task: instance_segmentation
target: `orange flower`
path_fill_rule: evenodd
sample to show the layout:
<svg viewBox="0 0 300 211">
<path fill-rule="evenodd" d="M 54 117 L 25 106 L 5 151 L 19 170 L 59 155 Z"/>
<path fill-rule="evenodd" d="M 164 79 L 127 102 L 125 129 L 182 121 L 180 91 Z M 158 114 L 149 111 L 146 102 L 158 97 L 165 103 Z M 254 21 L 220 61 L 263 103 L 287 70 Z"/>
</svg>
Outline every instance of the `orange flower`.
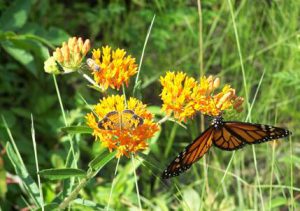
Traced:
<svg viewBox="0 0 300 211">
<path fill-rule="evenodd" d="M 190 118 L 194 115 L 196 111 L 193 107 L 193 102 L 191 98 L 192 93 L 193 89 L 197 84 L 194 78 L 188 77 L 185 73 L 181 72 L 175 73 L 170 71 L 166 73 L 165 77 L 160 77 L 160 81 L 163 87 L 161 94 L 161 98 L 163 102 L 162 109 L 164 111 L 170 116 L 173 112 L 175 118 L 181 121 L 186 121 L 186 118 Z"/>
<path fill-rule="evenodd" d="M 90 48 L 90 40 L 88 39 L 84 41 L 79 37 L 80 38 L 72 37 L 74 38 L 69 38 L 68 42 L 63 42 L 61 48 L 56 48 L 56 50 L 53 54 L 49 59 L 45 61 L 44 66 L 45 71 L 49 73 L 59 74 L 60 73 L 68 73 L 76 71 L 81 67 L 82 60 L 83 60 Z"/>
<path fill-rule="evenodd" d="M 220 82 L 219 78 L 214 79 L 210 75 L 207 79 L 204 75 L 200 80 L 200 84 L 199 84 L 193 89 L 192 99 L 194 103 L 194 110 L 202 112 L 200 113 L 206 114 L 212 116 L 216 116 L 220 115 L 223 111 L 233 107 L 236 110 L 240 112 L 242 110 L 241 105 L 243 101 L 243 98 L 237 97 L 235 93 L 235 89 L 231 88 L 229 85 L 225 85 L 220 93 L 214 94 L 215 90 L 219 87 Z"/>
<path fill-rule="evenodd" d="M 235 90 L 226 84 L 220 93 L 215 93 L 220 84 L 220 79 L 216 78 L 214 79 L 211 75 L 207 78 L 204 76 L 200 78 L 199 84 L 194 78 L 186 76 L 186 74 L 181 72 L 176 73 L 172 72 L 167 72 L 166 76 L 159 79 L 163 87 L 161 95 L 162 102 L 163 100 L 162 110 L 166 112 L 170 116 L 173 112 L 174 118 L 180 121 L 186 121 L 187 118 L 191 118 L 195 113 L 199 111 L 204 114 L 212 116 L 216 116 L 220 115 L 223 111 L 233 107 L 233 108 L 239 112 L 243 109 L 241 106 L 243 102 L 243 98 L 235 96 Z"/>
<path fill-rule="evenodd" d="M 93 129 L 93 134 L 97 140 L 100 140 L 110 151 L 117 150 L 117 158 L 124 155 L 129 156 L 130 154 L 147 148 L 148 144 L 146 140 L 152 137 L 159 128 L 157 124 L 153 122 L 153 117 L 151 113 L 147 111 L 146 106 L 140 101 L 134 98 L 130 98 L 127 102 L 127 107 L 126 105 L 124 96 L 115 95 L 102 99 L 94 108 L 94 112 L 89 113 L 86 115 L 87 125 Z"/>
<path fill-rule="evenodd" d="M 94 79 L 105 91 L 109 87 L 120 90 L 118 89 L 123 85 L 121 84 L 125 83 L 127 87 L 129 82 L 130 77 L 137 73 L 137 64 L 135 63 L 135 59 L 130 56 L 131 55 L 126 56 L 126 51 L 118 48 L 117 50 L 111 51 L 111 47 L 107 46 L 102 48 L 102 52 L 98 49 L 93 49 L 93 59 L 100 68 L 99 70 L 95 69 L 92 69 L 92 74 L 94 75 Z"/>
</svg>

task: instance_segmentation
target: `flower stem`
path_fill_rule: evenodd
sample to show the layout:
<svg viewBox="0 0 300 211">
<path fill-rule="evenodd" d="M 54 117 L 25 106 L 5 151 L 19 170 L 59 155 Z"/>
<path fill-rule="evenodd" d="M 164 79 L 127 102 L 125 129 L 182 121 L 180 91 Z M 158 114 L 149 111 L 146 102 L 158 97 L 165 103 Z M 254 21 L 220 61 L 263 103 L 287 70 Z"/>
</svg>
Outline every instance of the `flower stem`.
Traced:
<svg viewBox="0 0 300 211">
<path fill-rule="evenodd" d="M 161 124 L 167 121 L 167 120 L 171 117 L 169 116 L 168 115 L 164 117 L 157 122 L 157 124 Z"/>
<path fill-rule="evenodd" d="M 111 188 L 108 202 L 107 207 L 106 211 L 107 210 L 108 211 L 109 210 L 110 202 L 112 195 L 113 190 L 115 183 L 115 179 L 117 172 L 118 167 L 120 159 L 121 158 L 118 158 L 114 174 L 114 178 L 113 179 Z"/>
<path fill-rule="evenodd" d="M 64 121 L 66 127 L 69 126 L 67 121 L 65 113 L 64 108 L 61 97 L 57 82 L 55 75 L 53 73 L 53 78 L 55 87 L 57 94 L 60 106 Z M 68 137 L 70 144 L 70 148 L 74 159 L 76 158 L 75 155 L 73 143 L 72 139 L 70 135 L 68 135 Z M 74 162 L 75 166 L 76 167 L 77 167 L 76 162 Z M 68 164 L 69 162 L 67 161 L 66 163 Z"/>
<path fill-rule="evenodd" d="M 59 205 L 59 209 L 65 209 L 70 203 L 70 202 L 76 198 L 79 192 L 89 181 L 91 179 L 97 174 L 99 170 L 95 171 L 91 171 L 87 173 L 86 177 L 81 180 L 76 188 L 71 192 L 69 196 L 65 198 L 63 202 Z"/>
<path fill-rule="evenodd" d="M 124 100 L 126 108 L 127 108 L 127 104 L 126 93 L 124 83 L 122 85 L 122 90 L 124 97 L 125 100 Z"/>
<path fill-rule="evenodd" d="M 142 207 L 140 197 L 139 190 L 138 186 L 136 173 L 135 168 L 135 163 L 134 158 L 132 153 L 131 157 L 133 168 L 134 175 L 136 188 L 137 195 L 139 206 L 139 210 L 142 210 Z"/>
</svg>

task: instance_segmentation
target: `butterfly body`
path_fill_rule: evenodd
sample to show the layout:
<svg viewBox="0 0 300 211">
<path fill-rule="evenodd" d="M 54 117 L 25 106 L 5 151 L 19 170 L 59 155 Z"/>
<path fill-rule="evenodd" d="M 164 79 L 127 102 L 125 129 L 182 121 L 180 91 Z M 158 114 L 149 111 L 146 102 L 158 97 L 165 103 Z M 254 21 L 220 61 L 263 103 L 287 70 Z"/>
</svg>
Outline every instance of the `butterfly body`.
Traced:
<svg viewBox="0 0 300 211">
<path fill-rule="evenodd" d="M 170 164 L 167 168 L 163 173 L 162 178 L 166 179 L 172 177 L 176 176 L 190 168 L 192 164 L 199 160 L 210 148 L 212 144 L 216 147 L 227 151 L 231 151 L 239 149 L 249 144 L 258 144 L 264 142 L 289 136 L 291 132 L 283 128 L 276 127 L 268 125 L 250 123 L 233 121 L 223 121 L 222 116 L 218 116 L 213 119 L 211 126 L 209 127 L 180 153 Z"/>
<path fill-rule="evenodd" d="M 116 111 L 112 111 L 106 114 L 104 118 L 100 121 L 98 123 L 98 127 L 99 129 L 108 130 L 131 130 L 143 124 L 143 118 L 142 118 L 136 114 L 131 110 L 127 109 L 120 112 Z"/>
</svg>

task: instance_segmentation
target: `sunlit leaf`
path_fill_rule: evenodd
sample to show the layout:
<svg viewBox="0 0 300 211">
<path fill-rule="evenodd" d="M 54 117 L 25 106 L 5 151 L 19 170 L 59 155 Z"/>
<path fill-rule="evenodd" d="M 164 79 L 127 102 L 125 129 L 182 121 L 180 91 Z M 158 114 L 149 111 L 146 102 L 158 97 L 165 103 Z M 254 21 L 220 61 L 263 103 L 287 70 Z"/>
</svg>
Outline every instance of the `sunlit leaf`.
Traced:
<svg viewBox="0 0 300 211">
<path fill-rule="evenodd" d="M 31 6 L 31 1 L 27 0 L 16 0 L 18 1 L 14 1 L 8 9 L 4 12 L 0 18 L 0 22 L 1 30 L 6 31 L 11 30 L 15 30 L 19 29 L 26 23 L 28 16 L 29 11 Z"/>
<path fill-rule="evenodd" d="M 70 127 L 65 127 L 61 128 L 62 131 L 72 134 L 92 134 L 93 132 L 94 131 L 90 128 L 85 126 L 68 126 Z"/>
<path fill-rule="evenodd" d="M 103 167 L 110 161 L 115 157 L 116 153 L 116 151 L 112 152 L 106 152 L 102 154 L 99 155 L 89 163 L 89 167 L 93 169 L 101 169 Z"/>
</svg>

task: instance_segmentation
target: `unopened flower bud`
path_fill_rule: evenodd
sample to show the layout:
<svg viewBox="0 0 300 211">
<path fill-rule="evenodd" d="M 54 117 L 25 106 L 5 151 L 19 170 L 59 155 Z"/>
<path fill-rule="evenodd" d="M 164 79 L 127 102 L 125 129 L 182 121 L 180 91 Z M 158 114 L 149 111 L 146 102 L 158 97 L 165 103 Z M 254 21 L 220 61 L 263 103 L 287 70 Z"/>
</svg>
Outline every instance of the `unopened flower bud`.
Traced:
<svg viewBox="0 0 300 211">
<path fill-rule="evenodd" d="M 219 77 L 215 78 L 215 79 L 213 83 L 213 85 L 214 89 L 218 88 L 220 84 L 220 78 Z"/>
</svg>

